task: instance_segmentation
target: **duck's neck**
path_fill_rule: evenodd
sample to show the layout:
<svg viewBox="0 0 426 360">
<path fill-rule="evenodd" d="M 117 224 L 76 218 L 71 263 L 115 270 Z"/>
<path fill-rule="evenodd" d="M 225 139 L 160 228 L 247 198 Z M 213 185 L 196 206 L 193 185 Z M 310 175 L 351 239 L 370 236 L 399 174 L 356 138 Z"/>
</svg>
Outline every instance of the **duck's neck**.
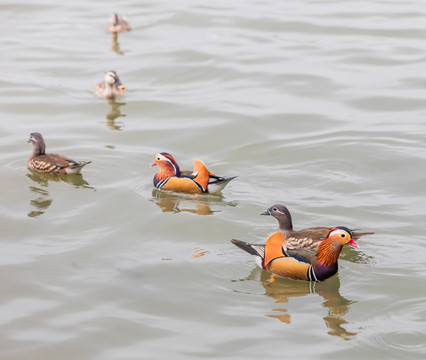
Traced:
<svg viewBox="0 0 426 360">
<path fill-rule="evenodd" d="M 290 212 L 286 208 L 282 210 L 282 214 L 279 215 L 282 215 L 278 218 L 279 224 L 279 229 L 284 233 L 293 231 L 292 218 Z"/>
<path fill-rule="evenodd" d="M 157 183 L 166 179 L 170 177 L 177 176 L 178 176 L 181 174 L 177 174 L 174 167 L 170 164 L 164 164 L 160 169 L 155 175 L 154 178 L 154 184 L 158 184 Z"/>
<path fill-rule="evenodd" d="M 114 82 L 113 84 L 107 83 L 106 84 L 106 88 L 105 86 L 106 92 L 105 96 L 113 96 L 115 93 Z"/>
<path fill-rule="evenodd" d="M 279 222 L 279 229 L 285 234 L 289 232 L 292 232 L 293 230 L 292 222 L 287 219 L 284 219 Z"/>
<path fill-rule="evenodd" d="M 318 278 L 326 278 L 336 273 L 338 268 L 338 258 L 340 254 L 342 248 L 342 244 L 330 239 L 324 239 L 320 244 L 318 248 L 317 259 L 316 263 L 314 267 L 315 272 Z"/>
<path fill-rule="evenodd" d="M 36 142 L 38 143 L 33 142 L 33 154 L 34 156 L 45 155 L 45 146 L 44 142 Z"/>
</svg>

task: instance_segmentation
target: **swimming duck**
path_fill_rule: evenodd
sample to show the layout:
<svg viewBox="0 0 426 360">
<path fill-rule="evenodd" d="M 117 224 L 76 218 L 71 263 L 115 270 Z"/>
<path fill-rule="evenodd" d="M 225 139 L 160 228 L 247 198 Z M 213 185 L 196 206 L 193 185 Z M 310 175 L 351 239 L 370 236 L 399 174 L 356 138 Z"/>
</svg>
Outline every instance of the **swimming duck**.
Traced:
<svg viewBox="0 0 426 360">
<path fill-rule="evenodd" d="M 45 142 L 41 134 L 37 132 L 31 134 L 28 143 L 32 142 L 33 148 L 33 152 L 29 158 L 27 163 L 29 169 L 39 172 L 55 174 L 75 174 L 79 173 L 83 167 L 92 161 L 83 162 L 73 160 L 65 156 L 52 153 L 47 155 L 45 152 L 46 147 Z"/>
<path fill-rule="evenodd" d="M 284 237 L 281 232 L 273 233 L 267 240 L 264 246 L 260 245 L 254 245 L 235 239 L 231 240 L 232 243 L 249 253 L 256 256 L 257 261 L 263 269 L 277 276 L 296 280 L 319 281 L 323 281 L 337 273 L 338 269 L 338 258 L 344 245 L 348 245 L 356 248 L 360 248 L 353 239 L 351 230 L 342 226 L 338 226 L 330 229 L 323 240 L 318 247 L 318 253 L 305 249 L 287 250 L 283 245 Z"/>
<path fill-rule="evenodd" d="M 107 32 L 113 33 L 126 32 L 131 30 L 131 26 L 129 24 L 125 19 L 124 21 L 124 17 L 118 15 L 118 14 L 114 13 L 111 17 L 111 22 L 107 23 L 105 27 Z"/>
<path fill-rule="evenodd" d="M 155 160 L 150 166 L 159 166 L 159 170 L 155 175 L 153 181 L 155 187 L 159 189 L 178 192 L 195 193 L 219 193 L 234 177 L 220 177 L 215 175 L 208 170 L 203 162 L 199 160 L 194 160 L 194 169 L 192 173 L 189 171 L 181 171 L 174 157 L 168 153 L 164 152 L 156 154 Z"/>
<path fill-rule="evenodd" d="M 290 249 L 301 248 L 312 249 L 316 250 L 321 242 L 330 231 L 330 227 L 313 227 L 300 230 L 294 230 L 293 227 L 291 215 L 287 207 L 281 204 L 275 204 L 259 214 L 262 215 L 271 215 L 277 219 L 279 224 L 279 229 L 283 234 L 285 238 L 287 248 Z M 360 232 L 352 231 L 353 238 L 357 240 L 362 236 L 374 234 L 374 232 Z"/>
<path fill-rule="evenodd" d="M 121 81 L 115 71 L 107 71 L 105 75 L 104 81 L 97 84 L 94 90 L 94 94 L 99 97 L 113 99 L 120 96 L 124 95 L 127 91 L 126 87 Z"/>
</svg>

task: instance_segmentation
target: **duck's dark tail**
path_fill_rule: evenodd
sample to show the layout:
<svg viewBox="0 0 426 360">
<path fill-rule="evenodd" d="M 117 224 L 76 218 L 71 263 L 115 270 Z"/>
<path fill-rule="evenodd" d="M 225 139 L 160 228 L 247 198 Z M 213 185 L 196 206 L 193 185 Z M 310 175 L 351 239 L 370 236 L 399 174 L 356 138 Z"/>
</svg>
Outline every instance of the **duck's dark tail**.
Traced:
<svg viewBox="0 0 426 360">
<path fill-rule="evenodd" d="M 363 236 L 371 235 L 375 233 L 373 232 L 362 232 L 352 231 L 353 239 L 356 240 Z"/>
<path fill-rule="evenodd" d="M 251 254 L 251 255 L 258 256 L 262 258 L 264 258 L 265 249 L 264 245 L 262 245 L 250 244 L 240 240 L 232 239 L 231 242 L 243 250 Z"/>
</svg>

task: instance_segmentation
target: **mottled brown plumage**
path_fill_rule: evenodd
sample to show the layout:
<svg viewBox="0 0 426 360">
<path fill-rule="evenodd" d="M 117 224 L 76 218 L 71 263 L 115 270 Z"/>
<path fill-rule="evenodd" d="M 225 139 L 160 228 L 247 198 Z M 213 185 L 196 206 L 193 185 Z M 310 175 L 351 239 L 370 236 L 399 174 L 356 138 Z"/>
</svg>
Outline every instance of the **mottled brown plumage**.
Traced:
<svg viewBox="0 0 426 360">
<path fill-rule="evenodd" d="M 113 99 L 117 97 L 120 97 L 126 94 L 127 90 L 126 86 L 122 83 L 116 72 L 111 70 L 105 73 L 104 81 L 97 84 L 94 90 L 94 94 L 99 97 L 104 98 Z"/>
<path fill-rule="evenodd" d="M 111 17 L 111 21 L 107 23 L 105 27 L 106 31 L 112 33 L 126 32 L 131 30 L 131 26 L 129 24 L 124 18 L 124 17 L 118 15 L 118 14 L 114 13 Z"/>
<path fill-rule="evenodd" d="M 83 167 L 91 162 L 76 161 L 62 155 L 52 153 L 47 155 L 45 152 L 46 147 L 44 139 L 40 133 L 35 132 L 30 134 L 29 143 L 31 142 L 33 146 L 33 152 L 27 162 L 28 168 L 38 172 L 56 174 L 76 174 L 80 172 Z"/>
<path fill-rule="evenodd" d="M 302 248 L 316 250 L 331 228 L 329 227 L 313 227 L 300 230 L 294 230 L 293 227 L 291 215 L 287 207 L 281 204 L 274 204 L 266 210 L 260 213 L 260 215 L 270 215 L 276 218 L 279 224 L 279 229 L 284 235 L 287 248 L 290 249 Z M 374 232 L 360 232 L 352 231 L 354 240 L 358 239 L 362 236 L 374 234 Z"/>
</svg>

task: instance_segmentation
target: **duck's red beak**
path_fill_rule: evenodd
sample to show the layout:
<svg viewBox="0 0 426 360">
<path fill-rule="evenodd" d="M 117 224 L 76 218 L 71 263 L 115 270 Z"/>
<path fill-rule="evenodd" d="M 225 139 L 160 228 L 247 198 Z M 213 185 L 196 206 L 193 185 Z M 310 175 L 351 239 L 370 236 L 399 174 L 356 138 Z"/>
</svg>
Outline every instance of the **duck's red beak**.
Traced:
<svg viewBox="0 0 426 360">
<path fill-rule="evenodd" d="M 351 246 L 355 248 L 359 248 L 359 245 L 352 239 L 349 239 L 351 240 L 347 243 L 350 247 Z"/>
<path fill-rule="evenodd" d="M 152 166 L 157 166 L 157 165 L 155 161 L 149 166 L 154 167 Z"/>
</svg>

